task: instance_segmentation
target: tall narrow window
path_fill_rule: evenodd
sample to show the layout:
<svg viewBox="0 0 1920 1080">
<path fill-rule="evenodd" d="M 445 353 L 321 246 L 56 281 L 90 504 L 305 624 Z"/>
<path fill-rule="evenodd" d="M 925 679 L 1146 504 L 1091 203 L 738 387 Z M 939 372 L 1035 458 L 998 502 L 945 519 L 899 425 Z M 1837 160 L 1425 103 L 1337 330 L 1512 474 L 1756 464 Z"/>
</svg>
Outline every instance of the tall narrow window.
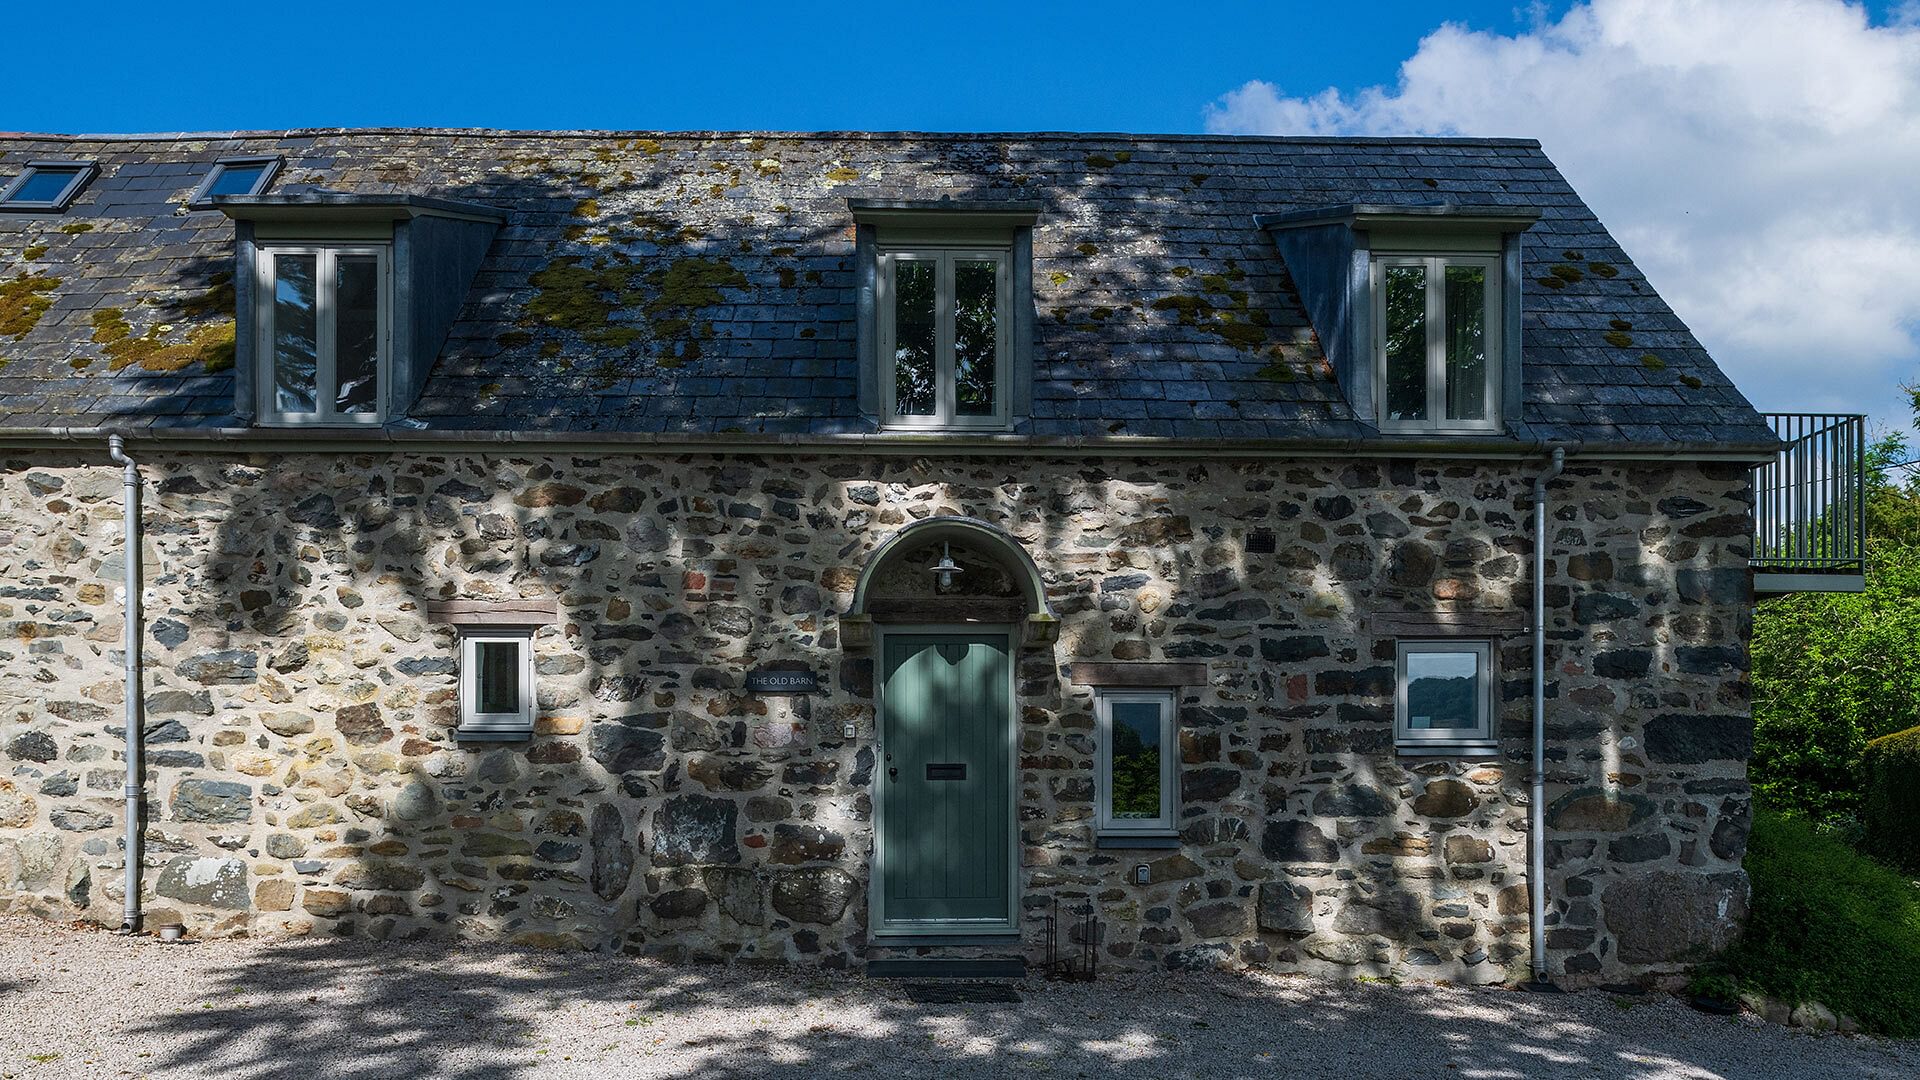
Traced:
<svg viewBox="0 0 1920 1080">
<path fill-rule="evenodd" d="M 526 737 L 532 733 L 535 713 L 534 676 L 530 630 L 469 631 L 463 635 L 460 671 L 461 693 L 461 718 L 458 731 L 461 736 L 505 738 Z"/>
<path fill-rule="evenodd" d="M 1402 641 L 1397 644 L 1396 741 L 1402 752 L 1443 752 L 1488 746 L 1494 742 L 1492 645 L 1485 641 L 1430 640 Z"/>
<path fill-rule="evenodd" d="M 1178 781 L 1178 749 L 1174 726 L 1175 694 L 1171 689 L 1121 690 L 1097 690 L 1095 700 L 1097 728 L 1096 797 L 1096 828 L 1103 837 L 1171 836 L 1175 828 Z"/>
<path fill-rule="evenodd" d="M 1374 260 L 1376 362 L 1381 428 L 1392 431 L 1463 432 L 1498 430 L 1499 377 L 1497 260 L 1487 257 L 1459 256 L 1437 257 L 1383 256 Z"/>
<path fill-rule="evenodd" d="M 1007 251 L 931 249 L 883 251 L 879 277 L 879 338 L 886 423 L 894 426 L 940 428 L 988 428 L 1005 426 L 1008 417 L 1009 261 Z"/>
<path fill-rule="evenodd" d="M 260 342 L 262 420 L 273 423 L 361 424 L 381 421 L 381 387 L 387 377 L 389 328 L 386 248 L 263 247 L 257 257 Z"/>
</svg>

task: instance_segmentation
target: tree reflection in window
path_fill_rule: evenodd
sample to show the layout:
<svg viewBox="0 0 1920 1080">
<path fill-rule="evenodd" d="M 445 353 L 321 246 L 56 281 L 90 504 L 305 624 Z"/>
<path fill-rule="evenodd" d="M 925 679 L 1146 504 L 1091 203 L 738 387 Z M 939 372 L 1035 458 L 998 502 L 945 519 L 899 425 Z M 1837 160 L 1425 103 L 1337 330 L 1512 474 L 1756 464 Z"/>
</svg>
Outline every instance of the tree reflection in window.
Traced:
<svg viewBox="0 0 1920 1080">
<path fill-rule="evenodd" d="M 1480 420 L 1485 417 L 1487 393 L 1486 362 L 1486 269 L 1480 266 L 1450 265 L 1445 268 L 1446 382 L 1447 418 L 1451 420 Z"/>
<path fill-rule="evenodd" d="M 381 388 L 386 338 L 387 269 L 383 250 L 356 250 L 324 245 L 264 249 L 259 256 L 265 272 L 255 316 L 262 321 L 269 343 L 260 359 L 260 407 L 268 420 L 301 423 L 377 422 L 381 412 Z"/>
<path fill-rule="evenodd" d="M 1111 815 L 1114 820 L 1160 818 L 1162 807 L 1162 730 L 1161 705 L 1150 702 L 1114 702 L 1111 706 Z"/>
<path fill-rule="evenodd" d="M 316 405 L 317 355 L 317 326 L 316 257 L 312 255 L 277 255 L 274 261 L 275 280 L 273 322 L 274 356 L 273 367 L 276 410 L 283 413 L 313 413 Z"/>
<path fill-rule="evenodd" d="M 344 413 L 372 412 L 376 409 L 378 357 L 378 265 L 375 256 L 342 256 L 337 257 L 335 305 L 336 409 Z"/>
<path fill-rule="evenodd" d="M 1419 420 L 1427 417 L 1426 302 L 1425 270 L 1418 266 L 1389 266 L 1385 268 L 1386 404 L 1388 417 L 1394 420 Z"/>
<path fill-rule="evenodd" d="M 894 264 L 894 353 L 895 411 L 903 415 L 930 416 L 936 412 L 935 319 L 937 264 L 930 261 L 900 259 Z"/>
<path fill-rule="evenodd" d="M 957 412 L 964 416 L 991 416 L 997 411 L 995 398 L 998 330 L 997 265 L 989 261 L 960 260 L 955 263 L 954 335 Z"/>
<path fill-rule="evenodd" d="M 1408 727 L 1412 729 L 1475 729 L 1480 721 L 1479 659 L 1475 651 L 1457 652 L 1417 652 L 1408 654 L 1406 662 Z"/>
</svg>

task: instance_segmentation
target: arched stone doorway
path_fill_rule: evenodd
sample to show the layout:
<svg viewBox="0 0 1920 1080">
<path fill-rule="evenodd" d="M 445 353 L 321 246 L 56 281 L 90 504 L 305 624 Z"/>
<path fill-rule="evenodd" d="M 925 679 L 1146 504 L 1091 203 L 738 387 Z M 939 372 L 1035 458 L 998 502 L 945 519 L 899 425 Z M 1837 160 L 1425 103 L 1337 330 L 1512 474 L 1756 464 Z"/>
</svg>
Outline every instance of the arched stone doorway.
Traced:
<svg viewBox="0 0 1920 1080">
<path fill-rule="evenodd" d="M 1005 530 L 979 519 L 947 516 L 924 519 L 907 525 L 885 540 L 868 558 L 858 578 L 849 612 L 841 618 L 842 647 L 860 649 L 871 645 L 873 626 L 891 623 L 985 623 L 1015 627 L 1018 648 L 1043 648 L 1057 640 L 1058 621 L 1047 599 L 1040 570 L 1022 544 Z M 961 569 L 945 586 L 930 569 L 948 552 Z"/>
<path fill-rule="evenodd" d="M 1001 938 L 1018 933 L 1016 681 L 1019 650 L 1044 647 L 1056 640 L 1057 627 L 1038 567 L 1016 539 L 989 523 L 970 518 L 938 517 L 909 524 L 880 545 L 861 570 L 851 608 L 840 624 L 844 648 L 872 648 L 876 749 L 880 761 L 874 773 L 875 846 L 870 881 L 869 930 L 878 941 L 936 934 L 939 938 Z"/>
</svg>

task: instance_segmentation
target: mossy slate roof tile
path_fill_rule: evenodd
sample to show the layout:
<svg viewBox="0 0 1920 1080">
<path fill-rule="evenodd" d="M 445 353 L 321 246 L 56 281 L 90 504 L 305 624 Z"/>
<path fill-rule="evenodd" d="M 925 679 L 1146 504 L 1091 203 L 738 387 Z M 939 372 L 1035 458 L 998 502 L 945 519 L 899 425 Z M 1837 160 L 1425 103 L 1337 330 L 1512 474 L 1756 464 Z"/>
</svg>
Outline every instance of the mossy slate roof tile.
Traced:
<svg viewBox="0 0 1920 1080">
<path fill-rule="evenodd" d="M 1034 237 L 1035 375 L 1029 435 L 1091 437 L 1138 435 L 1230 440 L 1367 438 L 1375 433 L 1340 395 L 1282 259 L 1253 216 L 1334 203 L 1455 202 L 1544 208 L 1524 243 L 1524 417 L 1513 439 L 1644 446 L 1658 433 L 1745 447 L 1771 443 L 1771 433 L 1533 141 L 1502 139 L 1266 138 L 1076 134 L 509 132 L 467 130 L 329 129 L 279 132 L 0 137 L 0 180 L 45 156 L 99 160 L 102 172 L 63 215 L 0 214 L 0 285 L 38 278 L 45 310 L 28 331 L 0 338 L 0 426 L 232 425 L 232 376 L 213 349 L 170 371 L 115 365 L 93 320 L 101 309 L 119 309 L 130 333 L 170 346 L 232 317 L 216 276 L 231 269 L 233 226 L 218 212 L 184 207 L 211 162 L 235 154 L 283 155 L 277 188 L 300 183 L 362 194 L 404 193 L 490 204 L 507 214 L 412 415 L 432 428 L 844 435 L 872 430 L 856 409 L 851 197 L 1033 199 L 1047 206 Z M 543 325 L 537 274 L 559 261 L 633 268 L 639 296 L 597 327 Z M 1207 275 L 1225 275 L 1267 321 L 1259 341 L 1232 340 L 1159 300 L 1204 296 Z M 703 307 L 645 309 L 665 288 L 658 275 L 686 258 L 726 267 Z M 1582 279 L 1551 290 L 1535 280 L 1560 261 L 1581 267 Z M 1634 323 L 1631 347 L 1605 341 L 1613 319 Z M 628 330 L 611 343 L 591 340 L 595 330 Z M 178 349 L 155 366 L 180 365 Z"/>
</svg>

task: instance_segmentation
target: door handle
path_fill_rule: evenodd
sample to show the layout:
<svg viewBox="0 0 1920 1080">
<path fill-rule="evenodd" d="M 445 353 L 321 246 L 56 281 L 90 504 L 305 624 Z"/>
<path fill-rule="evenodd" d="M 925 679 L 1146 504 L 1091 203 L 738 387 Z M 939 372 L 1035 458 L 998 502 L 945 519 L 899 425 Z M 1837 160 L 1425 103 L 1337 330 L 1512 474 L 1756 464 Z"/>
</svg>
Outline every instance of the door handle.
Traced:
<svg viewBox="0 0 1920 1080">
<path fill-rule="evenodd" d="M 890 766 L 887 771 L 890 781 L 892 779 L 897 779 L 898 769 Z"/>
</svg>

